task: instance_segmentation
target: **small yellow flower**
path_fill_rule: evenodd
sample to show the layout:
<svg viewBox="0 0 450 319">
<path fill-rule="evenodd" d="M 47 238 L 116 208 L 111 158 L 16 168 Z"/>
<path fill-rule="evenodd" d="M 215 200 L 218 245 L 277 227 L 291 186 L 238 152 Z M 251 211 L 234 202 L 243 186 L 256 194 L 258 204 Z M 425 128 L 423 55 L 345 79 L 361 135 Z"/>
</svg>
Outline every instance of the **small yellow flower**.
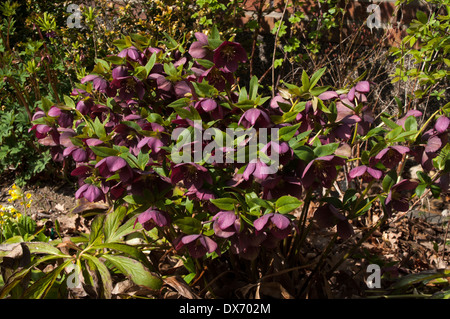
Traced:
<svg viewBox="0 0 450 319">
<path fill-rule="evenodd" d="M 26 198 L 29 198 L 27 199 L 31 198 L 32 195 L 29 193 L 27 193 L 26 196 Z"/>
</svg>

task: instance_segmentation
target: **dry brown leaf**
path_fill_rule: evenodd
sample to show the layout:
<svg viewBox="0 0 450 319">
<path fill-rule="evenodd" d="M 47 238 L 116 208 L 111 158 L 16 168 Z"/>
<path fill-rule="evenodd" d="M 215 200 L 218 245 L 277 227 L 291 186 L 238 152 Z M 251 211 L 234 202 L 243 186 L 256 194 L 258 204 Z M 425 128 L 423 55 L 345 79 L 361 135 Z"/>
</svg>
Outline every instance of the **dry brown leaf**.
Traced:
<svg viewBox="0 0 450 319">
<path fill-rule="evenodd" d="M 201 298 L 194 293 L 193 293 L 191 289 L 185 282 L 183 279 L 177 276 L 173 276 L 163 279 L 165 285 L 167 285 L 176 290 L 181 296 L 186 298 L 189 299 L 199 299 Z"/>
<path fill-rule="evenodd" d="M 274 298 L 277 299 L 294 299 L 294 297 L 278 282 L 262 282 L 260 285 L 259 289 L 259 293 L 261 296 Z"/>
</svg>

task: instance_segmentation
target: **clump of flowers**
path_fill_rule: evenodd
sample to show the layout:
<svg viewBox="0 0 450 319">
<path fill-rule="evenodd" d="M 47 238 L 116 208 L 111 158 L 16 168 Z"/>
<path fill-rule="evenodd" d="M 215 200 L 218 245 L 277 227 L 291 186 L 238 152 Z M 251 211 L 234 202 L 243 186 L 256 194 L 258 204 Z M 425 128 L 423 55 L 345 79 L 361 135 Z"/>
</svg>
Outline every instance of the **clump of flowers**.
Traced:
<svg viewBox="0 0 450 319">
<path fill-rule="evenodd" d="M 391 131 L 378 126 L 370 110 L 370 90 L 373 83 L 361 80 L 349 88 L 332 90 L 318 84 L 325 69 L 319 70 L 311 76 L 303 72 L 300 86 L 289 84 L 277 91 L 274 99 L 260 95 L 258 79 L 254 76 L 247 87 L 239 88 L 235 74 L 241 64 L 247 61 L 246 51 L 239 43 L 222 40 L 218 31 L 214 30 L 209 34 L 195 33 L 196 41 L 187 48 L 170 41 L 161 47 L 150 47 L 141 41 L 117 41 L 119 54 L 99 62 L 92 73 L 83 78 L 62 106 L 58 104 L 35 113 L 34 129 L 39 140 L 51 146 L 56 158 L 73 157 L 76 167 L 71 173 L 78 178 L 79 189 L 75 196 L 92 202 L 102 200 L 114 202 L 115 207 L 126 206 L 146 231 L 156 231 L 166 238 L 180 254 L 185 253 L 194 258 L 230 253 L 252 261 L 263 251 L 285 245 L 301 232 L 307 231 L 309 205 L 313 200 L 320 203 L 314 215 L 319 228 L 337 227 L 337 236 L 345 240 L 354 234 L 352 219 L 359 218 L 378 199 L 390 213 L 407 209 L 408 194 L 401 190 L 407 185 L 388 181 L 406 156 L 416 156 L 415 152 L 428 141 L 428 154 L 443 154 L 444 134 L 448 132 L 448 121 L 441 118 L 432 131 L 404 132 L 405 128 L 414 128 L 415 115 L 406 118 L 402 126 L 386 120 Z M 385 188 L 378 198 L 367 197 L 366 187 L 352 188 L 381 180 Z M 338 178 L 344 174 L 350 182 L 341 199 L 331 196 Z M 406 190 L 411 191 L 416 185 L 410 182 Z M 271 163 L 278 156 L 279 162 Z"/>
<path fill-rule="evenodd" d="M 19 203 L 19 205 L 24 207 L 25 209 L 31 207 L 31 204 L 33 200 L 31 199 L 32 195 L 29 193 L 24 193 L 21 188 L 14 184 L 8 192 L 9 196 L 11 197 L 7 199 L 9 203 L 15 202 Z"/>
</svg>

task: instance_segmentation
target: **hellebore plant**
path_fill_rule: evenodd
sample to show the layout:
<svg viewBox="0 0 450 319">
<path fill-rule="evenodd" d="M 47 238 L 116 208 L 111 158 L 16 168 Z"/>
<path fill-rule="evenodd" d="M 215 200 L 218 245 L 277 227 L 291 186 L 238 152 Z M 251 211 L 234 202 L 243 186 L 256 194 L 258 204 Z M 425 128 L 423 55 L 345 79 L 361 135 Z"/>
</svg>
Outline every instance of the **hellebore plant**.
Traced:
<svg viewBox="0 0 450 319">
<path fill-rule="evenodd" d="M 409 200 L 418 182 L 400 180 L 405 158 L 416 158 L 426 173 L 434 169 L 436 178 L 420 184 L 434 188 L 436 196 L 448 192 L 449 148 L 447 144 L 449 127 L 448 105 L 440 109 L 426 123 L 431 129 L 418 128 L 417 113 L 409 113 L 399 122 L 384 116 L 377 123 L 372 115 L 370 97 L 371 81 L 361 81 L 346 89 L 318 86 L 325 69 L 320 69 L 311 76 L 303 72 L 300 86 L 287 83 L 277 91 L 274 98 L 261 96 L 258 79 L 254 76 L 247 85 L 236 85 L 235 73 L 247 57 L 244 47 L 235 42 L 222 40 L 216 29 L 209 34 L 195 33 L 195 40 L 187 49 L 170 39 L 160 47 L 150 47 L 140 40 L 116 42 L 120 53 L 99 61 L 93 73 L 82 78 L 70 97 L 66 96 L 63 104 L 45 105 L 34 114 L 33 128 L 39 141 L 51 147 L 55 158 L 73 157 L 75 165 L 72 175 L 78 178 L 79 188 L 75 196 L 92 202 L 104 200 L 112 204 L 115 209 L 126 207 L 135 224 L 141 224 L 145 231 L 155 231 L 180 254 L 200 260 L 230 254 L 253 261 L 271 250 L 283 247 L 290 260 L 296 260 L 312 222 L 323 228 L 337 227 L 336 236 L 342 239 L 352 237 L 354 224 L 350 222 L 370 210 L 374 202 L 379 202 L 387 215 L 410 209 Z M 368 196 L 369 187 L 377 180 L 383 184 L 382 193 Z M 319 204 L 312 219 L 307 215 L 313 201 Z M 233 134 L 252 130 L 259 139 L 257 143 L 247 134 Z M 278 132 L 262 140 L 263 132 Z"/>
</svg>

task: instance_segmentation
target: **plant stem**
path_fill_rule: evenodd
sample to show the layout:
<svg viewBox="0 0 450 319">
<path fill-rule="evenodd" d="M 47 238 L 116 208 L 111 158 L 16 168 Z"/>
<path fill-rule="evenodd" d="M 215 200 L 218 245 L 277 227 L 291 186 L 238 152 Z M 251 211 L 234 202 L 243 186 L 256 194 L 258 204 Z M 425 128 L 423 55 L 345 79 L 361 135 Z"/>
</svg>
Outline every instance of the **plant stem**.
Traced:
<svg viewBox="0 0 450 319">
<path fill-rule="evenodd" d="M 327 272 L 326 277 L 326 278 L 330 278 L 331 276 L 338 267 L 346 260 L 368 239 L 373 233 L 376 230 L 386 221 L 388 217 L 385 213 L 384 216 L 362 237 L 353 248 L 348 251 L 332 268 L 332 269 Z"/>
</svg>

